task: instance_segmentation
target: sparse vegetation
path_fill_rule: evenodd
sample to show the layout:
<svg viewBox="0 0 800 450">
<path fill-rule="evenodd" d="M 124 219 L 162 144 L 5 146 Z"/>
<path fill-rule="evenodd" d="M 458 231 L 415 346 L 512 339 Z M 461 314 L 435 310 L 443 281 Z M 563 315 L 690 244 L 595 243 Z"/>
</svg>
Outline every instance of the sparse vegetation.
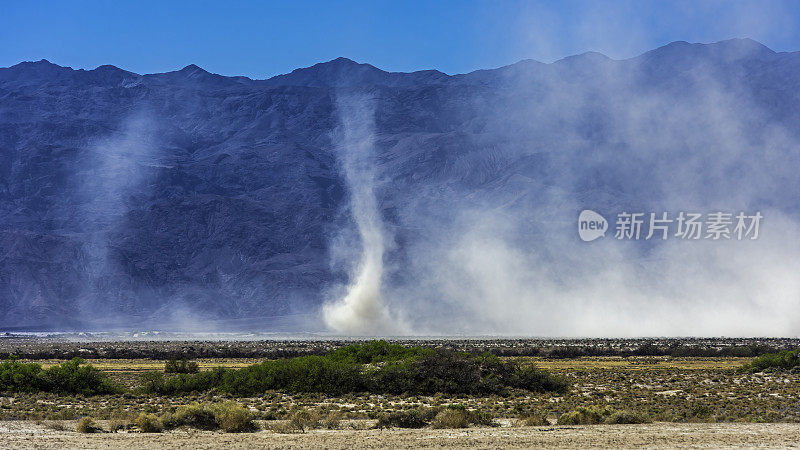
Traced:
<svg viewBox="0 0 800 450">
<path fill-rule="evenodd" d="M 135 415 L 129 412 L 123 413 L 115 413 L 111 418 L 108 425 L 110 433 L 117 432 L 123 430 L 127 430 L 132 429 L 135 425 Z"/>
<path fill-rule="evenodd" d="M 589 425 L 605 423 L 606 419 L 616 412 L 612 408 L 606 407 L 589 406 L 587 407 L 580 407 L 573 411 L 561 415 L 558 419 L 558 425 Z"/>
<path fill-rule="evenodd" d="M 324 428 L 331 430 L 340 429 L 340 422 L 344 415 L 341 411 L 331 411 L 322 420 Z"/>
<path fill-rule="evenodd" d="M 289 422 L 289 428 L 302 432 L 319 427 L 319 417 L 314 413 L 302 407 L 293 414 Z"/>
<path fill-rule="evenodd" d="M 440 348 L 454 351 L 475 353 L 488 352 L 501 357 L 538 357 L 552 359 L 569 359 L 583 357 L 627 357 L 666 356 L 675 358 L 694 357 L 740 357 L 751 358 L 798 347 L 798 340 L 781 338 L 735 339 L 662 338 L 658 339 L 599 339 L 590 341 L 579 339 L 535 339 L 433 340 L 420 339 L 403 342 L 405 346 L 419 346 L 425 348 Z M 82 358 L 159 360 L 213 358 L 249 358 L 276 359 L 310 355 L 325 355 L 333 348 L 345 347 L 351 343 L 344 341 L 256 341 L 194 342 L 189 347 L 178 341 L 132 341 L 102 342 L 66 341 L 46 342 L 11 336 L 0 340 L 0 360 L 14 354 L 23 359 L 42 360 Z"/>
<path fill-rule="evenodd" d="M 296 423 L 292 423 L 292 421 L 281 421 L 270 424 L 267 428 L 272 431 L 276 433 L 288 434 L 289 433 L 301 433 L 305 431 L 298 427 Z"/>
<path fill-rule="evenodd" d="M 9 361 L 2 379 L 4 384 L 16 383 L 16 387 L 0 397 L 0 419 L 29 419 L 74 431 L 77 419 L 90 416 L 108 431 L 137 430 L 136 420 L 139 413 L 152 414 L 165 430 L 177 428 L 220 429 L 212 406 L 233 400 L 257 420 L 267 420 L 265 427 L 279 431 L 300 432 L 291 422 L 298 411 L 305 410 L 315 418 L 310 428 L 367 429 L 377 422 L 381 427 L 429 426 L 437 414 L 452 405 L 461 405 L 471 414 L 470 425 L 491 424 L 494 419 L 511 419 L 516 423 L 544 426 L 545 411 L 552 420 L 584 407 L 607 408 L 614 411 L 603 417 L 603 423 L 662 422 L 800 422 L 795 400 L 800 394 L 800 374 L 784 369 L 779 372 L 738 370 L 748 360 L 744 358 L 696 357 L 583 357 L 574 359 L 502 358 L 477 353 L 463 354 L 456 352 L 456 357 L 441 365 L 422 366 L 409 372 L 399 370 L 398 385 L 404 376 L 419 369 L 431 386 L 448 386 L 446 377 L 457 369 L 479 367 L 478 378 L 468 371 L 456 380 L 482 380 L 484 386 L 500 386 L 496 393 L 433 393 L 366 391 L 335 393 L 266 389 L 261 385 L 253 396 L 232 395 L 214 385 L 166 395 L 143 392 L 140 376 L 144 373 L 155 374 L 158 383 L 168 383 L 172 378 L 214 376 L 217 371 L 202 368 L 221 366 L 232 372 L 262 364 L 250 359 L 197 359 L 201 370 L 198 374 L 164 374 L 165 360 L 91 360 L 91 365 L 115 384 L 127 388 L 122 393 L 90 395 L 66 392 L 70 388 L 54 391 L 25 389 L 42 381 L 43 372 L 62 365 L 63 361 Z M 401 352 L 395 345 L 378 341 L 361 343 L 340 352 L 334 357 L 335 350 L 320 356 L 332 363 L 356 367 L 362 380 L 373 380 L 382 368 L 417 364 L 429 355 L 439 355 L 439 350 L 409 347 Z M 570 388 L 563 391 L 534 392 L 510 385 L 511 376 L 499 383 L 492 379 L 495 361 L 522 369 L 534 365 L 547 373 L 569 381 Z M 479 344 L 443 341 L 442 347 L 458 345 L 466 349 Z M 168 348 L 174 343 L 150 343 Z"/>
<path fill-rule="evenodd" d="M 471 425 L 488 426 L 495 426 L 493 417 L 489 414 L 484 412 L 469 410 L 464 406 L 459 404 L 450 405 L 438 412 L 431 423 L 431 428 L 465 428 Z"/>
<path fill-rule="evenodd" d="M 63 423 L 58 421 L 45 421 L 47 422 L 42 422 L 42 423 L 46 428 L 50 430 L 63 432 L 68 431 L 71 429 Z"/>
<path fill-rule="evenodd" d="M 625 410 L 623 411 L 615 411 L 605 419 L 605 424 L 640 424 L 653 422 L 646 415 L 631 411 Z"/>
<path fill-rule="evenodd" d="M 558 425 L 582 425 L 605 424 L 636 424 L 647 423 L 652 422 L 646 415 L 627 410 L 619 411 L 609 407 L 587 406 L 589 407 L 580 407 L 573 411 L 561 415 L 558 420 Z"/>
<path fill-rule="evenodd" d="M 488 353 L 478 355 L 389 344 L 385 341 L 374 341 L 369 343 L 346 346 L 323 356 L 307 356 L 264 362 L 240 369 L 228 369 L 220 368 L 195 374 L 178 374 L 167 378 L 157 373 L 147 373 L 142 380 L 144 393 L 171 395 L 215 389 L 238 396 L 255 396 L 271 390 L 294 393 L 315 392 L 333 395 L 361 392 L 392 394 L 408 393 L 433 395 L 437 393 L 485 395 L 494 394 L 506 395 L 509 388 L 525 389 L 534 392 L 565 392 L 569 385 L 565 379 L 531 366 L 522 366 L 518 362 L 504 361 Z"/>
</svg>

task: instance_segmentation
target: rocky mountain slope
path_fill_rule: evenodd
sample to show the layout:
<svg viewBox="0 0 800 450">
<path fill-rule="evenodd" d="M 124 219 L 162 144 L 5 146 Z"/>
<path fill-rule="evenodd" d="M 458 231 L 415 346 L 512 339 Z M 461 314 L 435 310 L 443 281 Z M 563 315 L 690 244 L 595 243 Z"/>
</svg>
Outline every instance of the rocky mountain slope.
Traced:
<svg viewBox="0 0 800 450">
<path fill-rule="evenodd" d="M 452 76 L 435 71 L 392 73 L 341 58 L 265 80 L 218 76 L 193 65 L 174 72 L 140 75 L 111 66 L 79 71 L 42 60 L 0 70 L 0 329 L 172 327 L 195 328 L 321 329 L 318 309 L 347 279 L 356 242 L 347 199 L 350 191 L 340 169 L 337 98 L 354 92 L 366 97 L 374 119 L 375 192 L 390 243 L 386 288 L 397 302 L 431 302 L 431 312 L 457 309 L 453 301 L 436 302 L 451 291 L 431 284 L 421 293 L 413 288 L 439 246 L 486 225 L 508 245 L 539 255 L 556 270 L 572 264 L 560 256 L 575 245 L 573 221 L 581 207 L 613 212 L 623 207 L 658 211 L 685 208 L 773 208 L 790 218 L 796 217 L 798 138 L 800 131 L 800 53 L 778 53 L 747 39 L 710 44 L 673 43 L 629 60 L 616 61 L 592 52 L 547 64 L 527 60 L 505 67 Z"/>
</svg>

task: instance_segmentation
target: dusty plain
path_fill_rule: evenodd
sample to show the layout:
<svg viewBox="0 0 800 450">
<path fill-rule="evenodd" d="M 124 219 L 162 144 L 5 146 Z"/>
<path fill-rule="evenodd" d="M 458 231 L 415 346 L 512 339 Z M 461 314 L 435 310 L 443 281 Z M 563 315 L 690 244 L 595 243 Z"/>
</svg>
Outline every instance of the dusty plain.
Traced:
<svg viewBox="0 0 800 450">
<path fill-rule="evenodd" d="M 318 394 L 290 395 L 274 391 L 253 398 L 234 398 L 225 394 L 209 392 L 175 396 L 154 396 L 135 392 L 141 373 L 163 370 L 165 361 L 146 351 L 165 344 L 137 344 L 145 357 L 108 358 L 98 352 L 99 343 L 61 343 L 65 358 L 52 358 L 52 344 L 45 341 L 14 343 L 0 340 L 0 350 L 15 351 L 24 356 L 49 356 L 45 358 L 22 358 L 47 366 L 61 362 L 80 350 L 89 362 L 129 389 L 125 394 L 93 396 L 40 394 L 7 394 L 0 399 L 0 448 L 17 448 L 407 448 L 784 448 L 800 446 L 800 373 L 748 373 L 739 369 L 753 358 L 730 356 L 685 356 L 651 355 L 556 357 L 543 351 L 513 351 L 516 356 L 505 356 L 564 375 L 572 383 L 568 394 L 515 392 L 505 397 L 382 395 L 356 394 L 334 397 Z M 254 412 L 261 430 L 253 433 L 229 433 L 181 429 L 156 433 L 140 433 L 134 427 L 112 433 L 110 422 L 145 412 L 157 414 L 196 402 L 218 402 L 233 400 Z M 496 426 L 474 426 L 464 429 L 371 429 L 380 414 L 423 408 L 441 408 L 454 403 L 492 415 Z M 652 424 L 558 426 L 559 416 L 582 406 L 610 407 L 647 416 Z M 300 408 L 322 417 L 335 413 L 342 419 L 332 430 L 322 427 L 301 432 L 280 432 L 280 425 Z M 241 368 L 266 358 L 261 353 L 244 357 L 195 358 L 202 371 L 217 367 Z M 85 416 L 93 417 L 106 432 L 91 434 L 76 433 L 77 420 Z M 523 418 L 532 413 L 546 414 L 551 426 L 525 426 Z M 210 347 L 224 354 L 225 344 L 205 343 Z M 297 354 L 318 352 L 312 345 Z M 296 352 L 283 346 L 280 354 Z"/>
</svg>

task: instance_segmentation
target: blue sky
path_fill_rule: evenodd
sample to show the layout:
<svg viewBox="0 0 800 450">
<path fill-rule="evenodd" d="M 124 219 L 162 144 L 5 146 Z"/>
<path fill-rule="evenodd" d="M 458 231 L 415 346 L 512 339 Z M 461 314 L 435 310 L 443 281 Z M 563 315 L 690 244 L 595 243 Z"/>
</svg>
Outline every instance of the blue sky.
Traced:
<svg viewBox="0 0 800 450">
<path fill-rule="evenodd" d="M 477 1 L 473 0 L 405 1 L 215 1 L 46 1 L 2 0 L 0 7 L 0 66 L 5 67 L 27 60 L 47 59 L 60 65 L 90 69 L 107 63 L 142 74 L 175 70 L 192 63 L 216 73 L 264 78 L 342 56 L 394 71 L 437 69 L 451 74 L 501 66 L 528 58 L 547 62 L 587 51 L 598 51 L 615 58 L 628 58 L 672 41 L 712 42 L 735 37 L 751 37 L 778 51 L 800 51 L 800 2 L 796 1 L 585 1 Z"/>
</svg>

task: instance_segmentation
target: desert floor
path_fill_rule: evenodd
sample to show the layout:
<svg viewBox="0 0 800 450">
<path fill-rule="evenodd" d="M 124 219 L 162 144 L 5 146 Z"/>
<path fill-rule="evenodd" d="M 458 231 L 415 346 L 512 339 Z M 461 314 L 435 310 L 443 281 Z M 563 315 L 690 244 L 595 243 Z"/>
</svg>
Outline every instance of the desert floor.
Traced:
<svg viewBox="0 0 800 450">
<path fill-rule="evenodd" d="M 280 434 L 267 431 L 245 434 L 232 434 L 196 431 L 177 431 L 157 434 L 125 433 L 79 434 L 75 432 L 55 430 L 50 426 L 29 421 L 0 421 L 0 441 L 3 448 L 134 448 L 138 449 L 161 448 L 342 448 L 357 449 L 380 448 L 611 448 L 789 448 L 800 447 L 800 424 L 777 423 L 767 424 L 688 424 L 658 423 L 642 425 L 618 425 L 474 428 L 459 430 L 435 430 L 431 429 L 409 430 L 313 430 L 305 433 Z M 65 428 L 74 428 L 74 421 L 64 421 Z"/>
</svg>

